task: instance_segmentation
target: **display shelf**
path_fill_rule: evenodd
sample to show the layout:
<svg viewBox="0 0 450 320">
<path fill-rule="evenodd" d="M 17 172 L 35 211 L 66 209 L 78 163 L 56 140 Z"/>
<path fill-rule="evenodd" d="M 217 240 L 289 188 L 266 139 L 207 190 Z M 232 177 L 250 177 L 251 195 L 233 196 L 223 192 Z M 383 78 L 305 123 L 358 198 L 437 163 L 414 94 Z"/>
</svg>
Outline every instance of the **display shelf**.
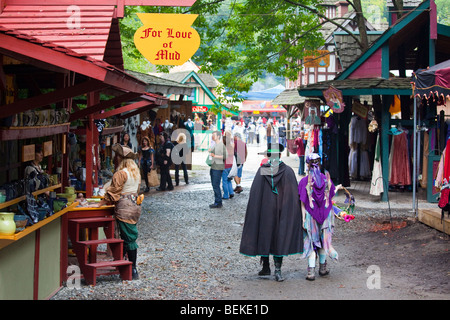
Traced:
<svg viewBox="0 0 450 320">
<path fill-rule="evenodd" d="M 62 133 L 69 132 L 70 123 L 63 123 L 65 124 L 60 124 L 44 126 L 17 127 L 0 128 L 0 141 L 18 140 L 57 135 Z"/>
<path fill-rule="evenodd" d="M 51 216 L 40 221 L 26 228 L 22 231 L 18 232 L 13 235 L 7 236 L 0 235 L 0 249 L 11 242 L 19 240 L 24 237 L 30 234 L 36 230 L 41 228 L 51 222 L 57 219 L 66 213 L 75 208 L 78 204 L 78 202 L 75 202 L 63 209 L 55 213 Z M 3 241 L 6 240 L 6 243 Z"/>
<path fill-rule="evenodd" d="M 102 134 L 103 135 L 105 136 L 108 135 L 122 132 L 124 128 L 124 127 L 122 124 L 121 126 L 109 127 L 103 129 Z"/>
<path fill-rule="evenodd" d="M 0 203 L 0 210 L 6 208 L 10 206 L 26 200 L 26 195 L 24 195 L 3 203 Z M 62 185 L 61 184 L 57 184 L 43 189 L 38 190 L 32 193 L 33 197 L 34 195 L 35 197 L 48 191 L 52 191 L 56 189 L 61 188 Z"/>
</svg>

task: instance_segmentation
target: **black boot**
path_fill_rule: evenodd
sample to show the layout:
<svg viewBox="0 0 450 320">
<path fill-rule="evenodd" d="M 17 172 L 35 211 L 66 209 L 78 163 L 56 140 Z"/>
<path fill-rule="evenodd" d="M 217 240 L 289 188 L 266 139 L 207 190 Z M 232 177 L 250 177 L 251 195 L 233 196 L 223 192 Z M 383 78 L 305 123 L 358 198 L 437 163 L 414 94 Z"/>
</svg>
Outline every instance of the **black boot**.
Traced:
<svg viewBox="0 0 450 320">
<path fill-rule="evenodd" d="M 275 257 L 274 255 L 275 273 L 275 280 L 279 282 L 284 281 L 284 279 L 281 273 L 281 269 L 283 257 Z"/>
<path fill-rule="evenodd" d="M 132 279 L 135 280 L 139 279 L 139 277 L 136 266 L 137 256 L 137 249 L 133 249 L 135 250 L 127 250 L 128 260 L 132 262 Z"/>
<path fill-rule="evenodd" d="M 271 273 L 269 261 L 269 257 L 265 257 L 261 256 L 260 263 L 261 264 L 263 265 L 263 269 L 258 273 L 259 276 L 263 276 L 270 275 Z"/>
</svg>

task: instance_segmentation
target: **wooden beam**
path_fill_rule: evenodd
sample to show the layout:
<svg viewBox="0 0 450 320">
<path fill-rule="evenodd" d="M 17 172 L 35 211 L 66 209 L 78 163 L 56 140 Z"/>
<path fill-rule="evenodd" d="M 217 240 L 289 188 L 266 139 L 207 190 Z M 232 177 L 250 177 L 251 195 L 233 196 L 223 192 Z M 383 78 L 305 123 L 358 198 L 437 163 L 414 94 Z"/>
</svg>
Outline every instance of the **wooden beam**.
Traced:
<svg viewBox="0 0 450 320">
<path fill-rule="evenodd" d="M 22 99 L 18 101 L 13 103 L 0 106 L 0 118 L 5 118 L 12 115 L 32 109 L 34 109 L 54 103 L 73 97 L 83 94 L 101 89 L 107 87 L 107 85 L 103 83 L 93 80 L 88 80 L 88 81 L 69 87 L 57 90 L 44 94 L 25 99 Z"/>
<path fill-rule="evenodd" d="M 439 208 L 430 208 L 426 209 L 418 209 L 418 220 L 423 223 L 431 227 L 448 235 L 450 235 L 450 220 L 449 216 L 445 214 L 442 217 L 442 210 Z"/>
<path fill-rule="evenodd" d="M 133 92 L 129 92 L 117 97 L 113 98 L 109 100 L 104 100 L 100 102 L 77 112 L 71 114 L 70 121 L 73 121 L 79 119 L 106 109 L 120 104 L 124 102 L 132 100 L 140 96 L 142 94 Z"/>
<path fill-rule="evenodd" d="M 131 117 L 135 115 L 140 114 L 144 112 L 152 109 L 158 106 L 159 105 L 153 104 L 147 106 L 136 110 L 119 116 L 119 118 L 124 119 Z"/>
<path fill-rule="evenodd" d="M 109 71 L 106 75 L 103 81 L 111 85 L 121 89 L 125 91 L 130 91 L 143 93 L 146 92 L 147 84 L 142 81 L 135 78 L 123 72 L 116 70 L 118 71 Z"/>
<path fill-rule="evenodd" d="M 94 120 L 104 119 L 115 115 L 145 107 L 149 105 L 155 105 L 154 102 L 150 101 L 139 101 L 128 105 L 116 108 L 114 110 L 106 111 L 107 112 L 97 114 L 93 116 Z"/>
<path fill-rule="evenodd" d="M 46 126 L 20 127 L 12 127 L 5 129 L 0 129 L 0 140 L 3 141 L 19 140 L 24 139 L 28 139 L 47 136 L 52 136 L 63 133 L 69 132 L 70 123 L 55 125 Z"/>
</svg>

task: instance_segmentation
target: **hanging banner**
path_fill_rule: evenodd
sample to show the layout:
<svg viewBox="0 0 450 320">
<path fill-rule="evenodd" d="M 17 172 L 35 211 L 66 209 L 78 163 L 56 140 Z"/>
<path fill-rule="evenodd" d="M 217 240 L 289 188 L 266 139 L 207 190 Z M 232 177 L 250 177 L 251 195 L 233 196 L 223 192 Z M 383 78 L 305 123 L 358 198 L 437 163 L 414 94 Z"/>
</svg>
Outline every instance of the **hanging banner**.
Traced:
<svg viewBox="0 0 450 320">
<path fill-rule="evenodd" d="M 171 14 L 149 13 L 136 13 L 144 25 L 135 32 L 134 39 L 135 46 L 147 60 L 153 64 L 158 65 L 182 65 L 192 57 L 200 46 L 200 37 L 197 31 L 191 27 L 191 26 L 198 16 L 194 14 Z"/>
<path fill-rule="evenodd" d="M 330 52 L 327 50 L 317 50 L 312 52 L 310 56 L 305 56 L 303 59 L 304 63 L 303 66 L 306 67 L 310 67 L 317 68 L 322 67 L 326 68 L 330 66 Z"/>
<path fill-rule="evenodd" d="M 336 113 L 340 113 L 344 111 L 345 104 L 343 100 L 343 96 L 341 91 L 337 89 L 332 86 L 329 87 L 329 88 L 323 91 L 323 95 L 327 102 L 327 105 Z"/>
</svg>

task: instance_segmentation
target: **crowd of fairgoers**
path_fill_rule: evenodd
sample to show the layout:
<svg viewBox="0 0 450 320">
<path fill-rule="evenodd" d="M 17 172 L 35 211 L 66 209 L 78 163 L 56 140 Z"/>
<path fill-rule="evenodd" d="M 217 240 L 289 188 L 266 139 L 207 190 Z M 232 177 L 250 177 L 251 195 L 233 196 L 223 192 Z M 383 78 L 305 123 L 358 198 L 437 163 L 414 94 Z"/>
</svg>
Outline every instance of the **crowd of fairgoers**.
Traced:
<svg viewBox="0 0 450 320">
<path fill-rule="evenodd" d="M 290 120 L 290 130 L 287 129 L 287 120 L 282 116 L 278 119 L 274 117 L 272 118 L 267 118 L 263 116 L 257 117 L 252 116 L 250 117 L 242 117 L 237 120 L 235 120 L 230 117 L 221 120 L 221 132 L 231 131 L 233 135 L 238 132 L 245 142 L 251 144 L 255 143 L 259 144 L 265 141 L 275 143 L 282 143 L 286 148 L 286 141 L 287 137 L 295 138 L 298 137 L 303 130 L 301 125 L 302 123 L 300 118 L 294 118 Z M 208 128 L 217 128 L 214 123 L 210 122 Z"/>
</svg>

